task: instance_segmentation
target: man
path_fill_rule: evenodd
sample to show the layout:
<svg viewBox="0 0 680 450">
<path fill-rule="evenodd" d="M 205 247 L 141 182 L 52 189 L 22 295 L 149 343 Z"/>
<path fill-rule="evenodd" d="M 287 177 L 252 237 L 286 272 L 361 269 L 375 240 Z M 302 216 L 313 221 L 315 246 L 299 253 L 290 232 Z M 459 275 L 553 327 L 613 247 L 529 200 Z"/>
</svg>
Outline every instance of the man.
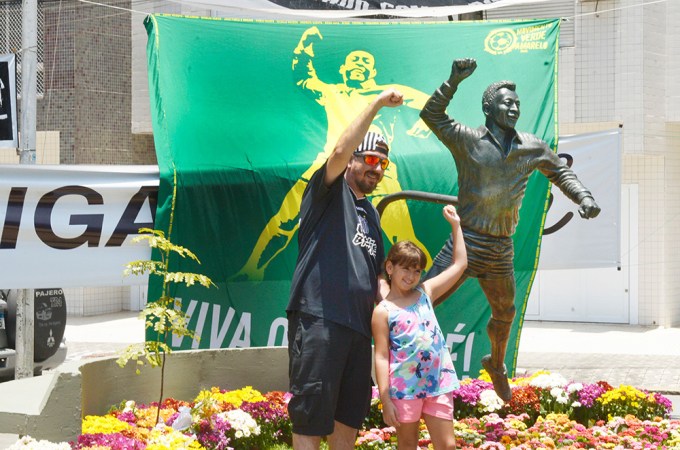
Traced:
<svg viewBox="0 0 680 450">
<path fill-rule="evenodd" d="M 403 96 L 391 88 L 381 93 L 362 111 L 342 134 L 325 164 L 312 175 L 302 198 L 300 213 L 299 254 L 292 282 L 288 311 L 288 326 L 290 391 L 294 394 L 287 407 L 293 426 L 293 445 L 296 450 L 318 449 L 322 436 L 326 436 L 331 450 L 353 449 L 357 432 L 369 410 L 371 395 L 371 317 L 384 257 L 379 215 L 366 196 L 375 190 L 389 164 L 387 143 L 381 135 L 368 131 L 374 117 L 383 106 L 396 107 L 403 103 Z"/>
<path fill-rule="evenodd" d="M 310 178 L 325 162 L 342 132 L 352 120 L 357 111 L 361 111 L 374 100 L 379 93 L 392 87 L 404 96 L 403 105 L 418 111 L 423 107 L 429 95 L 410 87 L 397 84 L 379 85 L 376 81 L 377 71 L 373 54 L 359 50 L 349 52 L 339 70 L 342 79 L 342 83 L 330 83 L 320 79 L 314 66 L 315 46 L 324 38 L 317 26 L 313 26 L 305 30 L 293 52 L 293 72 L 296 85 L 324 108 L 328 124 L 325 146 L 310 166 L 286 194 L 277 213 L 272 216 L 262 231 L 247 261 L 231 279 L 262 280 L 267 267 L 290 242 L 298 228 L 298 214 L 302 194 Z M 418 244 L 405 200 L 391 204 L 383 215 L 383 230 L 391 240 L 410 240 Z M 420 118 L 407 130 L 399 131 L 396 119 L 398 111 L 394 110 L 394 114 L 382 113 L 373 118 L 370 129 L 384 136 L 390 148 L 396 136 L 405 134 L 419 138 L 428 138 L 430 131 Z M 373 194 L 373 203 L 378 204 L 380 196 L 403 191 L 398 181 L 397 166 L 393 163 L 388 167 L 383 180 Z M 432 258 L 427 253 L 428 267 Z"/>
<path fill-rule="evenodd" d="M 486 118 L 485 125 L 474 129 L 456 122 L 446 114 L 446 109 L 460 83 L 474 72 L 477 66 L 474 59 L 454 60 L 450 76 L 430 98 L 421 113 L 421 117 L 440 140 L 452 152 L 458 171 L 459 198 L 458 210 L 465 238 L 468 257 L 468 267 L 464 275 L 450 291 L 435 301 L 435 305 L 447 298 L 469 277 L 476 277 L 491 307 L 491 317 L 487 326 L 492 353 L 482 358 L 482 365 L 492 379 L 496 393 L 505 401 L 512 399 L 504 362 L 507 345 L 515 312 L 515 284 L 513 262 L 514 251 L 512 239 L 519 217 L 519 211 L 529 176 L 537 169 L 563 191 L 565 195 L 580 206 L 579 213 L 584 218 L 595 218 L 600 211 L 591 194 L 581 183 L 573 172 L 551 149 L 547 144 L 534 135 L 516 131 L 515 126 L 520 115 L 520 103 L 513 83 L 508 81 L 495 82 L 487 88 L 482 99 L 483 112 Z M 427 278 L 432 277 L 450 265 L 452 243 L 450 238 L 437 256 Z"/>
</svg>

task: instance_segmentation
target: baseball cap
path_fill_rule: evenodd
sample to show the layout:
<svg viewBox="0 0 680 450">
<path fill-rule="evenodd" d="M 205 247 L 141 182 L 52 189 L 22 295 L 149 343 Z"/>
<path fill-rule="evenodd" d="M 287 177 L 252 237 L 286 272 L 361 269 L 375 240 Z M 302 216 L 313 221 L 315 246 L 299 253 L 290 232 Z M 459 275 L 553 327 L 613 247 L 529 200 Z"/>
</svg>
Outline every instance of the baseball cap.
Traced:
<svg viewBox="0 0 680 450">
<path fill-rule="evenodd" d="M 357 148 L 354 152 L 355 154 L 360 153 L 367 151 L 376 151 L 388 155 L 389 147 L 385 139 L 381 134 L 374 132 L 368 132 L 365 136 L 361 144 Z"/>
</svg>

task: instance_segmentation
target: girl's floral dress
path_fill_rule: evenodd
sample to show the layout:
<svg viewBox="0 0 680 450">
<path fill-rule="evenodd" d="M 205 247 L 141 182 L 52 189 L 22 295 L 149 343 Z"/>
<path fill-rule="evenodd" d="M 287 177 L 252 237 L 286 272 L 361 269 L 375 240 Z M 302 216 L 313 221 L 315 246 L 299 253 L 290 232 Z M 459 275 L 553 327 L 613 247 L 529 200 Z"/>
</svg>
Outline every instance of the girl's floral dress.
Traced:
<svg viewBox="0 0 680 450">
<path fill-rule="evenodd" d="M 459 382 L 442 332 L 437 321 L 432 303 L 428 295 L 419 287 L 417 289 L 421 294 L 418 300 L 409 307 L 401 308 L 389 302 L 384 301 L 378 304 L 387 309 L 390 338 L 390 397 L 397 399 L 414 399 L 437 396 L 459 388 Z"/>
</svg>

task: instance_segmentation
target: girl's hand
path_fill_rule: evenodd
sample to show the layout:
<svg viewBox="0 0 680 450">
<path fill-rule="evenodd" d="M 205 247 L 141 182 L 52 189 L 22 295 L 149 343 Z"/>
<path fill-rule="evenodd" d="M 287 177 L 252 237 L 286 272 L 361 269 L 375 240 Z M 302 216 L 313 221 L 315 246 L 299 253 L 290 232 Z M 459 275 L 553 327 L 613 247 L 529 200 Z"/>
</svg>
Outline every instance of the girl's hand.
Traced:
<svg viewBox="0 0 680 450">
<path fill-rule="evenodd" d="M 452 205 L 446 205 L 443 209 L 443 214 L 445 219 L 452 225 L 456 225 L 460 224 L 460 218 L 454 206 Z"/>
<path fill-rule="evenodd" d="M 383 411 L 383 418 L 384 422 L 388 425 L 396 428 L 400 426 L 400 422 L 398 420 L 396 409 L 394 405 L 391 401 L 392 400 L 382 401 Z"/>
</svg>

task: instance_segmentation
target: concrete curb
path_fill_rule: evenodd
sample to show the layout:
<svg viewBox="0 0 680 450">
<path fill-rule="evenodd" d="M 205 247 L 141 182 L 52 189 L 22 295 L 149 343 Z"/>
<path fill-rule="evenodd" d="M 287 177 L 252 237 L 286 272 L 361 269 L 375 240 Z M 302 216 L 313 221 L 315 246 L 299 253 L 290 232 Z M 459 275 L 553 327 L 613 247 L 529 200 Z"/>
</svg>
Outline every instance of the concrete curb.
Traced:
<svg viewBox="0 0 680 450">
<path fill-rule="evenodd" d="M 0 432 L 12 436 L 29 435 L 36 439 L 45 439 L 55 442 L 76 440 L 81 430 L 82 416 L 106 414 L 111 406 L 132 399 L 140 403 L 150 403 L 158 400 L 160 389 L 160 369 L 143 368 L 137 376 L 133 363 L 121 369 L 116 363 L 116 358 L 101 358 L 97 359 L 67 363 L 39 377 L 5 382 L 0 384 Z M 166 379 L 163 396 L 191 400 L 200 390 L 218 386 L 225 389 L 238 389 L 248 385 L 263 392 L 287 389 L 287 349 L 282 347 L 176 351 L 166 361 Z"/>
</svg>

